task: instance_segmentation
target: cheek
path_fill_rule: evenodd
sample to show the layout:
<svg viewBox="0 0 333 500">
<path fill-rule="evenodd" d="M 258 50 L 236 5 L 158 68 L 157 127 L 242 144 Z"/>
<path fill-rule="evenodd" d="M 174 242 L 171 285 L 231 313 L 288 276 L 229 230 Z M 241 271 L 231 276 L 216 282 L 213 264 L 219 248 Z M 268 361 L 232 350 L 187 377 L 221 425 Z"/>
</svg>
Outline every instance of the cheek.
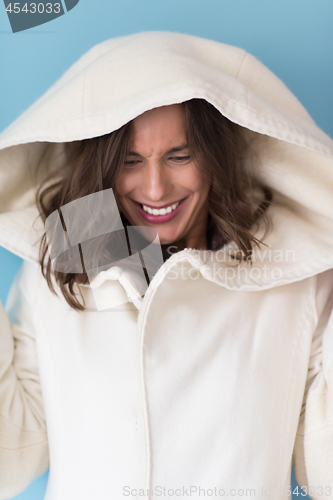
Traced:
<svg viewBox="0 0 333 500">
<path fill-rule="evenodd" d="M 121 197 L 124 196 L 130 192 L 134 187 L 135 183 L 132 176 L 131 175 L 127 173 L 122 173 L 118 178 L 115 185 L 115 189 L 117 193 L 117 195 Z"/>
<path fill-rule="evenodd" d="M 206 185 L 204 183 L 201 175 L 199 171 L 194 167 L 193 168 L 185 174 L 182 178 L 182 184 L 188 189 L 199 196 L 206 196 L 207 193 L 208 195 L 208 189 Z"/>
</svg>

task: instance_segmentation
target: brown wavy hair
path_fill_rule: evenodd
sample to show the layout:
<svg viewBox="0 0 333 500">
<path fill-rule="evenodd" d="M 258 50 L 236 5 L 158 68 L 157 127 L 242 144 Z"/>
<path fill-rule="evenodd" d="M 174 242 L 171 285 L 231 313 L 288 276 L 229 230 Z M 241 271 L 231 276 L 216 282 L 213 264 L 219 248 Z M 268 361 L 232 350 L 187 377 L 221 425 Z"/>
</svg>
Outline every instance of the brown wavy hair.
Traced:
<svg viewBox="0 0 333 500">
<path fill-rule="evenodd" d="M 203 180 L 210 188 L 207 201 L 209 214 L 207 232 L 208 249 L 219 250 L 227 242 L 233 241 L 239 249 L 236 256 L 237 260 L 245 260 L 252 265 L 251 257 L 254 245 L 259 246 L 264 243 L 253 236 L 249 231 L 259 219 L 264 218 L 265 237 L 270 228 L 270 220 L 266 213 L 268 207 L 272 202 L 272 192 L 250 176 L 245 160 L 248 156 L 248 146 L 242 134 L 242 128 L 225 117 L 212 105 L 203 99 L 192 99 L 182 103 L 185 111 L 186 136 L 190 155 L 200 170 Z M 36 193 L 36 203 L 44 223 L 48 216 L 57 210 L 61 216 L 60 208 L 67 203 L 108 188 L 115 190 L 116 181 L 131 145 L 132 132 L 131 121 L 117 130 L 102 136 L 64 144 L 64 157 L 57 167 L 56 174 L 41 182 Z M 69 305 L 76 310 L 86 309 L 79 301 L 74 290 L 74 284 L 89 284 L 88 276 L 83 265 L 84 273 L 66 273 L 53 270 L 54 277 Z M 40 243 L 40 263 L 43 275 L 51 291 L 56 294 L 51 279 L 51 258 L 46 259 L 48 247 L 45 232 Z M 183 241 L 176 244 L 162 246 L 164 261 L 171 256 L 171 247 L 179 251 L 185 247 Z M 124 227 L 130 225 L 129 221 L 121 214 Z M 66 230 L 62 217 L 63 230 Z"/>
</svg>

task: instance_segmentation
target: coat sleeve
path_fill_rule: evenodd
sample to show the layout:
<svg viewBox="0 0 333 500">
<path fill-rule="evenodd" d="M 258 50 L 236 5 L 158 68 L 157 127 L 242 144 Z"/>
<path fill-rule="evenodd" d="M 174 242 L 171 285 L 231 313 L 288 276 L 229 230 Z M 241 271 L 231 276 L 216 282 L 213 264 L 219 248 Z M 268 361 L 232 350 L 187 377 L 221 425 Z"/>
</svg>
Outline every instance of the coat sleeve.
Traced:
<svg viewBox="0 0 333 500">
<path fill-rule="evenodd" d="M 303 488 L 312 499 L 333 498 L 333 269 L 317 275 L 316 301 L 317 319 L 317 326 L 312 338 L 311 350 L 306 384 L 293 455 L 293 465 L 295 469 L 295 475 L 299 486 Z"/>
<path fill-rule="evenodd" d="M 25 261 L 11 288 L 5 310 L 0 300 L 0 499 L 10 498 L 20 493 L 36 478 L 47 470 L 49 465 L 48 443 L 41 389 L 39 379 L 35 340 L 32 318 L 32 313 L 39 277 L 37 265 Z"/>
</svg>

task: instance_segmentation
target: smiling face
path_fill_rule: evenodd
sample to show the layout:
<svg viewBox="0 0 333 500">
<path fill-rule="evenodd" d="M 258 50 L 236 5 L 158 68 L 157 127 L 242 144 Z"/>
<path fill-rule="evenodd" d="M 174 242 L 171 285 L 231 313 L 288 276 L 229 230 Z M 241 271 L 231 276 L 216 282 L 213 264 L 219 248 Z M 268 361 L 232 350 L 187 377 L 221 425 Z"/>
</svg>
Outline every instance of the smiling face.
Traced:
<svg viewBox="0 0 333 500">
<path fill-rule="evenodd" d="M 152 109 L 135 118 L 132 123 L 133 138 L 130 151 L 116 183 L 116 199 L 119 208 L 133 226 L 146 226 L 153 227 L 158 233 L 161 244 L 169 244 L 183 241 L 186 247 L 201 249 L 206 249 L 206 230 L 208 218 L 207 199 L 209 187 L 203 183 L 202 178 L 191 157 L 186 142 L 185 119 L 185 112 L 181 103 Z"/>
</svg>

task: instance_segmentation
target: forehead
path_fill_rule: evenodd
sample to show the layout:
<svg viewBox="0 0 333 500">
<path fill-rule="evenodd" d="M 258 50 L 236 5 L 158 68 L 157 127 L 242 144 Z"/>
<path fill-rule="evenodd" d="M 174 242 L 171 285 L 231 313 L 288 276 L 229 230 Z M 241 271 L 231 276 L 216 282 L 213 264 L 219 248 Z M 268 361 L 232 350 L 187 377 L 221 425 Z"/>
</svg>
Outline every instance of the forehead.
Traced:
<svg viewBox="0 0 333 500">
<path fill-rule="evenodd" d="M 133 146 L 139 147 L 150 148 L 159 146 L 161 148 L 170 146 L 173 142 L 186 139 L 185 120 L 185 112 L 182 104 L 173 104 L 152 109 L 135 118 L 132 123 L 133 141 Z"/>
</svg>

